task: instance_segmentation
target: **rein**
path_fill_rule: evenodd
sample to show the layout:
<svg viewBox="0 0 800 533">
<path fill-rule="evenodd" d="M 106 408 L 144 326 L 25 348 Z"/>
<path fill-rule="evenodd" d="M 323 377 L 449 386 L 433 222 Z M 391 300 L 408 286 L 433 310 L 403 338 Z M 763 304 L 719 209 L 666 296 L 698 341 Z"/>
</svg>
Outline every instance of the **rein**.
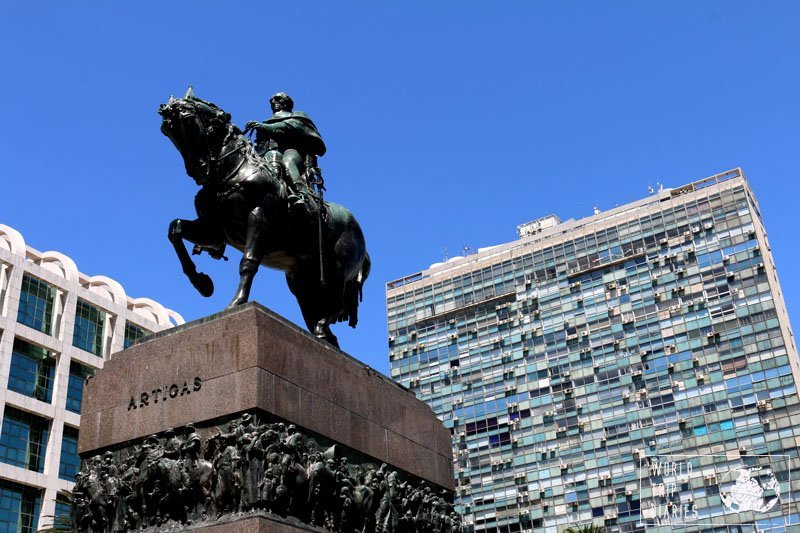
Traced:
<svg viewBox="0 0 800 533">
<path fill-rule="evenodd" d="M 245 146 L 245 144 L 237 141 L 235 147 L 221 155 L 220 157 L 211 159 L 216 167 L 217 176 L 219 176 L 219 164 L 228 157 L 242 150 Z M 219 185 L 226 182 L 241 169 L 247 157 L 242 157 L 234 169 L 227 173 L 225 177 L 218 181 Z"/>
<path fill-rule="evenodd" d="M 216 195 L 225 197 L 237 191 L 240 187 L 239 183 L 230 183 L 231 179 L 240 171 L 244 164 L 248 159 L 247 155 L 243 155 L 237 164 L 220 179 L 219 169 L 220 165 L 224 160 L 241 151 L 249 144 L 237 138 L 234 147 L 223 153 L 218 158 L 212 155 L 211 145 L 209 141 L 209 128 L 201 112 L 194 108 L 194 114 L 199 122 L 203 130 L 201 135 L 204 139 L 206 151 L 208 155 L 208 164 L 206 169 L 207 185 L 211 185 L 218 191 Z M 233 128 L 229 125 L 227 134 L 223 142 L 224 147 L 233 136 Z M 183 121 L 179 121 L 181 129 L 186 137 Z M 246 181 L 252 174 L 243 177 L 241 181 Z M 258 172 L 263 169 L 258 168 L 253 173 Z M 216 179 L 212 179 L 212 171 L 213 175 Z"/>
</svg>

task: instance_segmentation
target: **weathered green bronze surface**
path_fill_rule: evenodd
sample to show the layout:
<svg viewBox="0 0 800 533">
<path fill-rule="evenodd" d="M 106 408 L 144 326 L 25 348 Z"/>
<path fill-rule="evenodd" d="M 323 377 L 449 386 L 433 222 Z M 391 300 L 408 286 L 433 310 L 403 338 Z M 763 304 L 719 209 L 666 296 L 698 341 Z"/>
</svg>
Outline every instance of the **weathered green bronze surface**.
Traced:
<svg viewBox="0 0 800 533">
<path fill-rule="evenodd" d="M 230 115 L 212 103 L 195 97 L 191 87 L 184 97 L 170 100 L 158 108 L 162 119 L 161 131 L 170 139 L 182 155 L 187 173 L 201 188 L 194 200 L 198 217 L 194 220 L 175 219 L 169 226 L 169 235 L 186 275 L 201 295 L 210 296 L 214 289 L 210 277 L 198 271 L 183 242 L 194 243 L 193 254 L 206 252 L 214 259 L 223 258 L 226 245 L 231 245 L 244 253 L 239 266 L 240 282 L 229 308 L 248 301 L 254 276 L 260 264 L 286 272 L 287 284 L 299 303 L 307 328 L 320 338 L 338 347 L 329 325 L 346 320 L 355 328 L 362 287 L 369 273 L 370 262 L 361 228 L 352 213 L 343 206 L 322 201 L 323 182 L 316 157 L 325 153 L 325 145 L 315 125 L 303 112 L 292 112 L 293 101 L 282 92 L 270 99 L 274 115 L 265 122 L 249 122 L 246 129 L 256 131 L 256 149 L 232 121 Z"/>
<path fill-rule="evenodd" d="M 338 445 L 323 446 L 290 424 L 280 422 L 262 423 L 248 412 L 224 426 L 196 427 L 193 423 L 178 431 L 169 428 L 160 439 L 156 434 L 116 452 L 109 451 L 84 459 L 73 493 L 73 518 L 76 530 L 94 533 L 129 531 L 176 531 L 190 524 L 197 526 L 214 524 L 220 517 L 251 516 L 263 513 L 286 517 L 336 533 L 455 533 L 460 531 L 460 519 L 453 509 L 451 493 L 412 476 L 398 472 L 386 464 L 378 465 L 351 454 Z"/>
</svg>

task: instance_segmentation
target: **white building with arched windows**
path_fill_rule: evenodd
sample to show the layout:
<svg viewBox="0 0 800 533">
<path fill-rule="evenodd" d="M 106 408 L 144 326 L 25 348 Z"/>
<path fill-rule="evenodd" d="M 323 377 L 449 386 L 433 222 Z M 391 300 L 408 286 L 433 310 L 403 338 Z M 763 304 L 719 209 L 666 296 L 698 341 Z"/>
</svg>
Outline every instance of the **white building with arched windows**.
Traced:
<svg viewBox="0 0 800 533">
<path fill-rule="evenodd" d="M 98 369 L 111 354 L 121 350 L 143 336 L 184 322 L 180 315 L 147 298 L 130 298 L 119 283 L 105 276 L 89 276 L 80 272 L 70 258 L 57 252 L 40 252 L 28 246 L 19 232 L 0 223 L 0 530 L 27 532 L 52 523 L 53 518 L 69 512 L 65 494 L 71 490 L 79 464 L 77 449 L 83 382 Z"/>
</svg>

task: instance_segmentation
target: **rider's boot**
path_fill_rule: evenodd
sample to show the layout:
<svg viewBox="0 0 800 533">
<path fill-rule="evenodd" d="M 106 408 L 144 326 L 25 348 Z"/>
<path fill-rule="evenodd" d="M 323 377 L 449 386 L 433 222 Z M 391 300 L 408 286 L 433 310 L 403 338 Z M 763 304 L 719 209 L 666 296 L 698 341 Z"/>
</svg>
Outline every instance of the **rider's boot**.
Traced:
<svg viewBox="0 0 800 533">
<path fill-rule="evenodd" d="M 308 223 L 315 220 L 318 210 L 316 202 L 312 197 L 307 184 L 304 178 L 298 177 L 292 184 L 293 193 L 288 196 L 289 205 L 293 218 L 303 222 Z"/>
</svg>

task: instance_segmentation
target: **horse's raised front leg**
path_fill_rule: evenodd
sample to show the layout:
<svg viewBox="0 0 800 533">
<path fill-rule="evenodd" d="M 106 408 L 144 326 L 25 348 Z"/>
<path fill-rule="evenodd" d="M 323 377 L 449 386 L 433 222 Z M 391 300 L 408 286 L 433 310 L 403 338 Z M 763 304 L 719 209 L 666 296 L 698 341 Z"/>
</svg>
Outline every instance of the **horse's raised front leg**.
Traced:
<svg viewBox="0 0 800 533">
<path fill-rule="evenodd" d="M 264 211 L 261 207 L 257 207 L 248 214 L 247 235 L 239 270 L 240 276 L 240 282 L 233 299 L 228 306 L 229 309 L 247 302 L 248 300 L 253 280 L 263 258 L 264 252 L 263 238 L 267 223 Z"/>
<path fill-rule="evenodd" d="M 173 246 L 180 261 L 183 271 L 200 294 L 206 297 L 212 296 L 215 288 L 210 277 L 204 273 L 198 272 L 183 242 L 184 239 L 197 243 L 213 243 L 213 239 L 205 224 L 197 220 L 193 221 L 181 219 L 175 219 L 169 224 L 168 237 Z"/>
</svg>

